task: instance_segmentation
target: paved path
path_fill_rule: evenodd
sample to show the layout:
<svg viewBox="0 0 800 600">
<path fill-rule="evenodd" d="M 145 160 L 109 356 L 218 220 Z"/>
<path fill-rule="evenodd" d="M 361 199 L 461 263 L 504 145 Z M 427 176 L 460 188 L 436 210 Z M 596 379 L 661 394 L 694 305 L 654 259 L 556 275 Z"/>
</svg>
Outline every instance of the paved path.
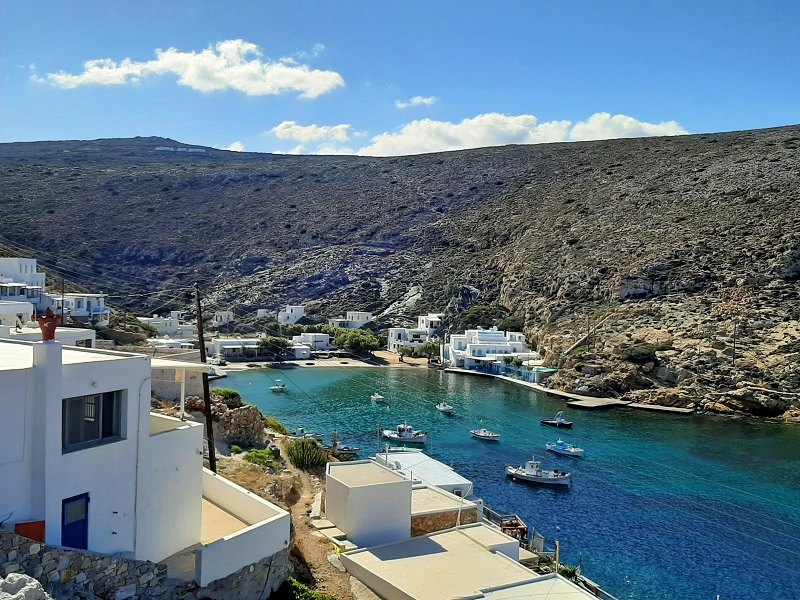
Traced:
<svg viewBox="0 0 800 600">
<path fill-rule="evenodd" d="M 490 377 L 530 388 L 536 391 L 570 399 L 566 404 L 572 408 L 593 409 L 628 407 L 636 409 L 681 414 L 692 414 L 694 409 L 672 407 L 657 405 L 634 403 L 612 398 L 600 398 L 576 394 L 559 390 L 547 388 L 539 384 L 520 380 L 511 377 L 480 372 L 464 369 L 450 367 L 443 370 L 449 372 Z"/>
</svg>

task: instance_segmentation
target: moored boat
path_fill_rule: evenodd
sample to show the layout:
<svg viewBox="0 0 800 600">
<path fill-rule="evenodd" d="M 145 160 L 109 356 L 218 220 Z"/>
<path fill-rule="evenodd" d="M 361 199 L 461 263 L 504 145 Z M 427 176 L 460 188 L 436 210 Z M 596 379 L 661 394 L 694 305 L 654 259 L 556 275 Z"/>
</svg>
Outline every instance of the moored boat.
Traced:
<svg viewBox="0 0 800 600">
<path fill-rule="evenodd" d="M 569 444 L 560 439 L 555 442 L 547 442 L 545 446 L 547 450 L 560 454 L 573 457 L 582 458 L 584 455 L 584 450 L 578 447 L 573 444 Z"/>
<path fill-rule="evenodd" d="M 563 415 L 563 411 L 559 411 L 552 420 L 540 419 L 540 424 L 560 428 L 572 428 L 574 422 L 565 420 Z"/>
<path fill-rule="evenodd" d="M 444 414 L 449 415 L 453 414 L 454 407 L 448 403 L 443 401 L 439 403 L 435 406 L 438 411 Z"/>
<path fill-rule="evenodd" d="M 370 398 L 373 402 L 387 406 L 389 406 L 389 402 L 386 400 L 384 396 L 377 392 L 371 395 Z"/>
<path fill-rule="evenodd" d="M 496 442 L 500 440 L 500 434 L 495 432 L 490 431 L 484 428 L 473 430 L 469 431 L 473 437 L 486 441 Z"/>
<path fill-rule="evenodd" d="M 427 439 L 427 432 L 420 431 L 416 430 L 411 426 L 406 423 L 396 425 L 395 429 L 386 429 L 382 430 L 382 436 L 385 438 L 396 441 L 408 443 L 417 443 L 424 444 Z"/>
<path fill-rule="evenodd" d="M 270 387 L 270 390 L 275 393 L 286 393 L 288 390 L 286 385 L 280 379 L 276 379 L 275 384 Z"/>
<path fill-rule="evenodd" d="M 526 482 L 547 485 L 559 485 L 557 486 L 569 485 L 571 481 L 571 473 L 557 470 L 543 470 L 539 461 L 532 457 L 532 459 L 517 467 L 510 465 L 506 467 L 506 475 L 514 480 L 518 480 Z"/>
</svg>

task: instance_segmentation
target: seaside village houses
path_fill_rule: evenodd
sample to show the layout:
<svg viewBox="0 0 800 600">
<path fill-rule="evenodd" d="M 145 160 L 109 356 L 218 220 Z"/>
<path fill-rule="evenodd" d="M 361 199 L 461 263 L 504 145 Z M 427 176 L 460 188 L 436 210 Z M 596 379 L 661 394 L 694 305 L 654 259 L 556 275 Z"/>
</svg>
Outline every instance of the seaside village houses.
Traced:
<svg viewBox="0 0 800 600">
<path fill-rule="evenodd" d="M 69 346 L 57 341 L 0 341 L 0 520 L 0 561 L 4 575 L 22 571 L 44 583 L 82 584 L 102 598 L 176 597 L 171 586 L 211 586 L 234 580 L 243 585 L 247 577 L 264 577 L 266 561 L 274 565 L 272 577 L 287 576 L 290 538 L 290 514 L 203 467 L 203 425 L 150 412 L 152 366 L 184 372 L 208 370 L 208 366 L 155 359 L 143 355 Z M 280 584 L 280 577 L 261 584 Z"/>
<path fill-rule="evenodd" d="M 391 352 L 398 353 L 400 348 L 404 347 L 412 350 L 416 350 L 426 342 L 438 339 L 437 334 L 441 326 L 441 322 L 442 314 L 436 313 L 428 313 L 430 314 L 418 316 L 416 328 L 401 328 L 397 327 L 389 328 L 387 338 L 387 349 Z"/>
<path fill-rule="evenodd" d="M 330 318 L 328 321 L 329 326 L 342 329 L 359 329 L 363 327 L 369 322 L 373 320 L 373 316 L 371 312 L 357 311 L 346 311 L 345 317 L 340 317 Z"/>
</svg>

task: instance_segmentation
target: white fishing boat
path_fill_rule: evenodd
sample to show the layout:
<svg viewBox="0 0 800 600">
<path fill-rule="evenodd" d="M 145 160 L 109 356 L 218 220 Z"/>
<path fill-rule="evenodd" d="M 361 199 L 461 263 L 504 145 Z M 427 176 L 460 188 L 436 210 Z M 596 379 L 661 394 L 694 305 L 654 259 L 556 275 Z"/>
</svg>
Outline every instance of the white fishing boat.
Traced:
<svg viewBox="0 0 800 600">
<path fill-rule="evenodd" d="M 317 433 L 306 432 L 303 427 L 297 427 L 295 433 L 288 436 L 292 439 L 313 439 L 319 442 L 322 442 L 323 434 Z"/>
<path fill-rule="evenodd" d="M 557 470 L 543 470 L 539 461 L 533 457 L 523 465 L 517 467 L 510 465 L 506 467 L 506 475 L 514 480 L 518 480 L 530 483 L 534 483 L 546 485 L 559 485 L 557 486 L 569 485 L 571 481 L 571 473 Z"/>
<path fill-rule="evenodd" d="M 415 443 L 424 444 L 427 439 L 427 432 L 420 431 L 416 430 L 411 426 L 406 423 L 396 425 L 395 429 L 386 429 L 382 430 L 382 436 L 385 438 L 396 441 L 408 443 Z"/>
<path fill-rule="evenodd" d="M 496 442 L 500 440 L 500 433 L 493 432 L 484 428 L 469 431 L 473 437 L 486 441 Z"/>
<path fill-rule="evenodd" d="M 453 414 L 454 407 L 448 403 L 443 401 L 439 403 L 435 406 L 438 411 L 444 414 L 449 415 Z"/>
<path fill-rule="evenodd" d="M 569 444 L 560 439 L 555 442 L 547 442 L 546 445 L 547 450 L 560 454 L 573 457 L 582 458 L 584 455 L 584 450 L 578 447 L 573 444 Z"/>
<path fill-rule="evenodd" d="M 286 393 L 288 390 L 287 386 L 280 379 L 276 379 L 275 384 L 270 387 L 270 390 L 275 393 Z"/>
<path fill-rule="evenodd" d="M 376 392 L 370 396 L 370 399 L 377 404 L 381 404 L 387 406 L 389 406 L 389 402 L 386 400 L 384 396 L 379 393 Z"/>
</svg>

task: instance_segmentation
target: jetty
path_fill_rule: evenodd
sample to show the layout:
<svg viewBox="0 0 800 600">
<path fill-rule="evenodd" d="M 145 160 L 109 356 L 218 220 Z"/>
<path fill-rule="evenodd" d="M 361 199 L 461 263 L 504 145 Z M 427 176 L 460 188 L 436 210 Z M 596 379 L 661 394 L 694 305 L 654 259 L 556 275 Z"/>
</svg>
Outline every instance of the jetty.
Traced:
<svg viewBox="0 0 800 600">
<path fill-rule="evenodd" d="M 638 403 L 612 398 L 602 398 L 577 394 L 570 392 L 548 388 L 536 383 L 524 381 L 508 376 L 453 367 L 448 367 L 443 371 L 464 374 L 490 377 L 526 387 L 539 392 L 568 399 L 567 405 L 572 408 L 588 410 L 594 410 L 625 407 L 629 408 L 676 414 L 693 414 L 693 409 Z"/>
</svg>

